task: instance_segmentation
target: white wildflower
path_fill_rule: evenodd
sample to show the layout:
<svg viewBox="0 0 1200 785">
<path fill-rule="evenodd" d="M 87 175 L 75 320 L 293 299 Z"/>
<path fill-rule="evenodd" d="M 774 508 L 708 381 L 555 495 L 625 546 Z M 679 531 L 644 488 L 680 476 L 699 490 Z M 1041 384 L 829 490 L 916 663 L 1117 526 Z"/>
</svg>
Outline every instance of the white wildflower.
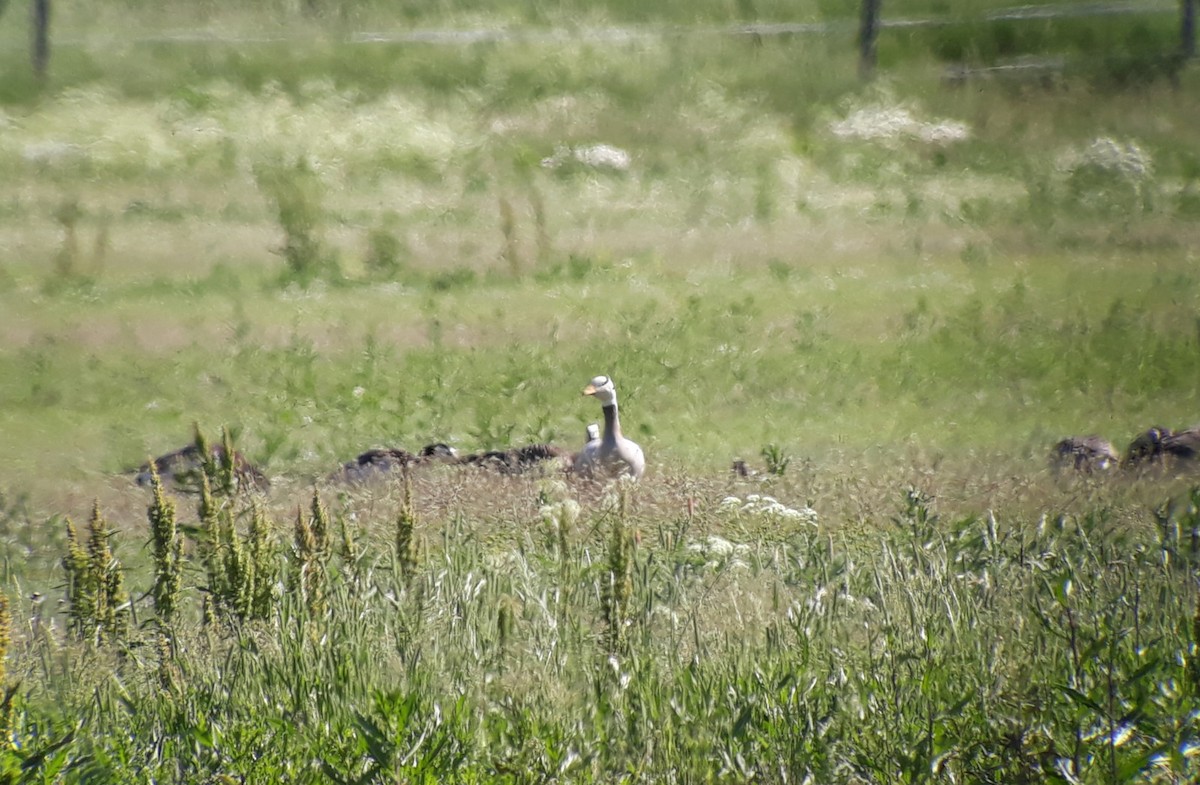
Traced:
<svg viewBox="0 0 1200 785">
<path fill-rule="evenodd" d="M 572 530 L 581 513 L 581 506 L 576 500 L 568 498 L 560 501 L 545 505 L 539 508 L 539 514 L 545 524 L 553 530 L 567 532 Z"/>
<path fill-rule="evenodd" d="M 854 110 L 845 118 L 831 123 L 832 134 L 841 138 L 858 139 L 870 141 L 894 141 L 907 138 L 931 144 L 944 144 L 966 140 L 969 136 L 969 130 L 965 123 L 947 120 L 927 122 L 917 119 L 909 109 L 895 106 L 875 105 Z"/>
<path fill-rule="evenodd" d="M 44 165 L 86 159 L 86 150 L 81 145 L 55 141 L 45 141 L 26 144 L 21 151 L 21 157 L 28 163 L 38 165 Z"/>
<path fill-rule="evenodd" d="M 787 506 L 769 495 L 748 494 L 743 501 L 734 496 L 726 497 L 718 507 L 725 512 L 779 522 L 787 522 L 817 525 L 819 519 L 816 511 L 806 505 L 797 509 Z"/>
<path fill-rule="evenodd" d="M 716 535 L 711 535 L 704 539 L 687 544 L 687 551 L 703 559 L 706 567 L 711 568 L 726 566 L 733 568 L 740 568 L 748 566 L 745 559 L 751 553 L 748 545 L 733 542 Z"/>
<path fill-rule="evenodd" d="M 1134 182 L 1146 180 L 1153 176 L 1153 163 L 1150 154 L 1133 141 L 1120 142 L 1110 137 L 1100 137 L 1095 139 L 1082 149 L 1070 149 L 1059 158 L 1059 168 L 1072 175 L 1086 171 L 1101 172 Z"/>
<path fill-rule="evenodd" d="M 596 145 L 573 147 L 559 146 L 552 155 L 542 160 L 541 165 L 545 168 L 556 169 L 569 165 L 575 165 L 593 169 L 623 172 L 629 169 L 631 162 L 631 155 L 624 150 L 607 144 L 596 144 Z"/>
</svg>

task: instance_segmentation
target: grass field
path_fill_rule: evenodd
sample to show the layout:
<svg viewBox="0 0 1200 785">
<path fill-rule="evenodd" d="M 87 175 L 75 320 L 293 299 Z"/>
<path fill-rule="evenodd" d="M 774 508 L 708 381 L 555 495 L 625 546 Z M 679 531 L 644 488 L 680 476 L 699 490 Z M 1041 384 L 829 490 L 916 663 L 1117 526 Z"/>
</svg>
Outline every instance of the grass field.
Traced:
<svg viewBox="0 0 1200 785">
<path fill-rule="evenodd" d="M 1192 782 L 1198 777 L 1197 470 L 1064 478 L 1047 470 L 1049 448 L 1063 436 L 1099 432 L 1120 447 L 1151 425 L 1188 426 L 1200 421 L 1200 86 L 1193 66 L 1169 77 L 1172 13 L 983 25 L 995 2 L 954 9 L 960 24 L 884 31 L 877 78 L 859 81 L 852 35 L 750 37 L 710 32 L 741 23 L 853 21 L 833 3 L 606 4 L 342 5 L 158 8 L 56 3 L 54 60 L 44 84 L 28 75 L 23 5 L 0 12 L 0 137 L 0 518 L 7 684 L 0 775 L 12 782 Z M 447 442 L 466 452 L 543 441 L 575 448 L 600 412 L 578 390 L 600 372 L 617 380 L 625 433 L 644 445 L 650 466 L 641 484 L 604 486 L 551 476 L 504 478 L 448 466 L 359 490 L 318 481 L 366 448 Z M 127 470 L 192 440 L 194 422 L 213 440 L 226 428 L 273 482 L 263 497 L 150 495 Z M 568 32 L 455 46 L 351 43 L 351 33 L 416 28 Z M 992 65 L 1033 53 L 1064 60 L 1048 77 L 997 70 L 952 84 L 946 64 Z M 895 19 L 947 15 L 944 3 L 894 3 Z M 736 457 L 762 472 L 744 480 L 727 471 Z M 638 35 L 596 38 L 588 31 L 627 27 Z"/>
</svg>

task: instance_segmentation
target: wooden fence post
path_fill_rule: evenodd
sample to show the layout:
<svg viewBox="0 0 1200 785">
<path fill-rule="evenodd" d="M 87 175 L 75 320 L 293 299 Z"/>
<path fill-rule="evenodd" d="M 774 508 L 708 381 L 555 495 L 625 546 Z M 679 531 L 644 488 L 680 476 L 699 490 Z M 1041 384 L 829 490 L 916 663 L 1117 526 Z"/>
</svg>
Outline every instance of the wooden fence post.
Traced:
<svg viewBox="0 0 1200 785">
<path fill-rule="evenodd" d="M 31 57 L 34 74 L 40 80 L 44 79 L 48 65 L 50 53 L 49 42 L 50 0 L 34 0 L 32 7 L 32 50 Z"/>
<path fill-rule="evenodd" d="M 862 0 L 859 36 L 860 59 L 859 64 L 860 77 L 868 78 L 873 74 L 876 63 L 876 42 L 878 31 L 879 15 L 881 0 Z"/>
</svg>

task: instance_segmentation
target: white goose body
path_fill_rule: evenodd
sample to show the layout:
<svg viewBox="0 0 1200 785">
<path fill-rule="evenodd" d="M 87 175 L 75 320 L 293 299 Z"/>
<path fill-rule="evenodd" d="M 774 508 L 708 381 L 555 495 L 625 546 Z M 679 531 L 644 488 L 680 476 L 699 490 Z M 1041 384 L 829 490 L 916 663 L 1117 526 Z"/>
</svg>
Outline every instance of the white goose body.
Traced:
<svg viewBox="0 0 1200 785">
<path fill-rule="evenodd" d="M 645 469 L 645 459 L 641 446 L 622 435 L 619 420 L 616 391 L 611 378 L 597 375 L 583 391 L 584 395 L 594 396 L 601 402 L 604 418 L 603 430 L 599 437 L 590 439 L 576 457 L 574 468 L 577 474 L 587 477 L 614 477 L 624 474 L 640 479 Z"/>
</svg>

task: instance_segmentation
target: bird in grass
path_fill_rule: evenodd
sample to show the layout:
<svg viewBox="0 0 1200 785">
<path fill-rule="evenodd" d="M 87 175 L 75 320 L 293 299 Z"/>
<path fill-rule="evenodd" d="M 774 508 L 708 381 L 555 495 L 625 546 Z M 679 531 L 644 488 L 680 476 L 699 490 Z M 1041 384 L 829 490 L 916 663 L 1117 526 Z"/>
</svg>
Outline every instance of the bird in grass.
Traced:
<svg viewBox="0 0 1200 785">
<path fill-rule="evenodd" d="M 1058 442 L 1051 451 L 1050 461 L 1053 468 L 1057 470 L 1072 469 L 1076 471 L 1088 473 L 1107 470 L 1118 465 L 1121 458 L 1111 442 L 1099 436 L 1090 435 L 1078 437 L 1068 437 Z"/>
<path fill-rule="evenodd" d="M 595 376 L 582 392 L 584 396 L 594 396 L 601 404 L 604 424 L 599 439 L 589 441 L 575 458 L 574 467 L 576 473 L 585 477 L 613 477 L 624 475 L 640 478 L 645 470 L 645 457 L 642 449 L 638 444 L 623 436 L 620 425 L 616 389 L 610 376 Z"/>
<path fill-rule="evenodd" d="M 437 463 L 452 463 L 458 460 L 457 450 L 443 443 L 434 443 L 425 446 L 417 455 L 401 448 L 373 448 L 359 455 L 355 459 L 344 464 L 328 478 L 330 481 L 360 484 L 384 477 L 393 472 L 415 467 Z"/>
<path fill-rule="evenodd" d="M 494 450 L 471 454 L 459 459 L 460 464 L 496 470 L 500 474 L 509 475 L 523 474 L 544 468 L 544 464 L 564 461 L 569 453 L 562 448 L 549 444 L 534 444 L 502 450 Z"/>
<path fill-rule="evenodd" d="M 1160 465 L 1166 462 L 1193 461 L 1200 457 L 1200 425 L 1176 431 L 1160 426 L 1155 426 L 1137 436 L 1128 447 L 1124 461 L 1124 465 L 1129 468 L 1152 465 Z"/>
<path fill-rule="evenodd" d="M 180 491 L 198 493 L 201 487 L 201 479 L 206 470 L 205 461 L 197 444 L 193 443 L 182 448 L 160 456 L 141 465 L 137 470 L 135 480 L 140 487 L 151 487 L 153 473 L 157 473 L 164 486 L 169 485 Z M 269 489 L 270 483 L 266 475 L 241 453 L 235 450 L 232 457 L 233 475 L 239 489 L 252 489 L 265 492 Z M 209 446 L 209 470 L 226 463 L 226 449 L 221 443 Z"/>
</svg>

